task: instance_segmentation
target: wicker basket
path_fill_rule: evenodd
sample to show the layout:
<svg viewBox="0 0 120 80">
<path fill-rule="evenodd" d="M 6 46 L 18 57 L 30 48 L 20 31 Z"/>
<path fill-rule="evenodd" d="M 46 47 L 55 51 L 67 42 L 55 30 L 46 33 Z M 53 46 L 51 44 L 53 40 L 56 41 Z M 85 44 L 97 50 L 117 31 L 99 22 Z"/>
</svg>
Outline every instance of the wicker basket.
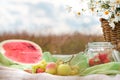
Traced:
<svg viewBox="0 0 120 80">
<path fill-rule="evenodd" d="M 106 42 L 110 42 L 117 47 L 115 47 L 119 52 L 120 50 L 120 21 L 117 23 L 115 23 L 115 28 L 112 28 L 109 24 L 109 23 L 106 19 L 102 18 L 100 19 L 101 23 L 101 26 L 103 30 L 103 35 Z"/>
</svg>

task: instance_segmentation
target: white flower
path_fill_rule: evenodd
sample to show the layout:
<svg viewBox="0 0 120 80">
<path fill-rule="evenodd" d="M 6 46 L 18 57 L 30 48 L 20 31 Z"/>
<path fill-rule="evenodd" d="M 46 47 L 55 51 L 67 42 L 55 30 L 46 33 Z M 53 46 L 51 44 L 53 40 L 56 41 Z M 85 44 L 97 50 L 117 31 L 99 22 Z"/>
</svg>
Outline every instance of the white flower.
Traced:
<svg viewBox="0 0 120 80">
<path fill-rule="evenodd" d="M 79 10 L 83 12 L 80 12 L 84 14 L 87 10 L 87 13 L 89 11 L 93 13 L 91 14 L 94 14 L 104 18 L 108 19 L 109 22 L 111 26 L 115 26 L 114 23 L 115 22 L 116 22 L 120 21 L 120 0 L 86 0 L 88 1 L 84 0 L 81 0 L 81 5 L 83 1 L 84 2 L 86 3 L 87 1 L 88 8 L 87 9 L 85 8 L 81 8 L 85 10 Z"/>
<path fill-rule="evenodd" d="M 118 11 L 116 15 L 116 9 L 119 8 L 120 8 L 120 4 L 116 3 L 116 1 L 120 2 L 120 0 L 89 0 L 88 4 L 88 8 L 91 9 L 92 13 L 94 13 L 98 15 L 99 16 L 106 18 L 110 21 L 110 25 L 113 26 L 114 26 L 114 22 L 116 22 L 120 21 L 120 11 L 118 14 Z"/>
<path fill-rule="evenodd" d="M 109 22 L 109 24 L 112 28 L 113 30 L 115 26 L 114 22 Z"/>
</svg>

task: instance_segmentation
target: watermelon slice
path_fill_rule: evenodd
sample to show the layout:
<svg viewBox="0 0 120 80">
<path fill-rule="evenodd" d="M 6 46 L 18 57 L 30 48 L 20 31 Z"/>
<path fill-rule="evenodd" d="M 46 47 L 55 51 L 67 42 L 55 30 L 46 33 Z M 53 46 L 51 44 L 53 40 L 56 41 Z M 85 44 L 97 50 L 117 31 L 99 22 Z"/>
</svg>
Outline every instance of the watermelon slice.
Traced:
<svg viewBox="0 0 120 80">
<path fill-rule="evenodd" d="M 2 53 L 2 56 L 6 58 L 8 60 L 15 63 L 22 64 L 37 64 L 42 58 L 42 51 L 40 47 L 40 46 L 35 43 L 31 41 L 26 40 L 22 40 L 16 39 L 18 40 L 6 40 L 0 43 L 0 54 L 1 52 L 0 56 Z"/>
</svg>

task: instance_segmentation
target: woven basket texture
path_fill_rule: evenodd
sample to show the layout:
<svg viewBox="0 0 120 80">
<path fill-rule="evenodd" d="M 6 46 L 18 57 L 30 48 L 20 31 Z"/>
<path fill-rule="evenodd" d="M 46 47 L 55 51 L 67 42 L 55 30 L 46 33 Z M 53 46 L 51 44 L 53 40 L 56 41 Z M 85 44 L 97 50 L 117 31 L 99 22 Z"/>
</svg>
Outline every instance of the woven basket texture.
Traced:
<svg viewBox="0 0 120 80">
<path fill-rule="evenodd" d="M 120 21 L 116 23 L 114 23 L 115 25 L 115 27 L 113 28 L 110 26 L 108 20 L 104 19 L 105 18 L 100 18 L 101 25 L 103 32 L 104 40 L 107 42 L 111 42 L 114 46 L 115 44 L 115 48 L 120 51 Z"/>
</svg>

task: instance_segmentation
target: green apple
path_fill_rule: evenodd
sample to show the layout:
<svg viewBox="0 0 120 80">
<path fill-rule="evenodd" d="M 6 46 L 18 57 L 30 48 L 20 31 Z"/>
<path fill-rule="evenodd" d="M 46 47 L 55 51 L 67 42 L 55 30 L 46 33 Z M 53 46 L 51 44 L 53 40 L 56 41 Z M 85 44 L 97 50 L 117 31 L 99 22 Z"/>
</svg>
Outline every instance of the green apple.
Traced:
<svg viewBox="0 0 120 80">
<path fill-rule="evenodd" d="M 71 69 L 70 65 L 66 64 L 60 64 L 59 66 L 58 64 L 57 73 L 59 75 L 65 76 L 70 75 L 71 71 Z"/>
<path fill-rule="evenodd" d="M 55 62 L 51 62 L 46 65 L 46 69 L 45 72 L 48 73 L 52 74 L 56 74 L 57 70 L 57 64 Z"/>
</svg>

